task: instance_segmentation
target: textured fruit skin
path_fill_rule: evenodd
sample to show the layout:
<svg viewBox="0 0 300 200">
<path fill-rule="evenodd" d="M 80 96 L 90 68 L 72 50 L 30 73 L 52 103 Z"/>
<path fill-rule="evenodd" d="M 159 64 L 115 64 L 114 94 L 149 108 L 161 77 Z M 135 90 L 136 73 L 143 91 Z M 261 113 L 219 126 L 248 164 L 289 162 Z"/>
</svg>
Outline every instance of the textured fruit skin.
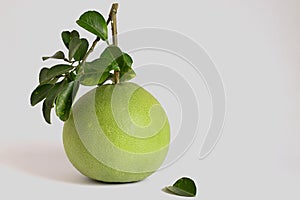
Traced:
<svg viewBox="0 0 300 200">
<path fill-rule="evenodd" d="M 133 182 L 145 179 L 160 167 L 167 154 L 170 140 L 170 126 L 165 112 L 159 103 L 149 92 L 137 85 L 132 83 L 122 83 L 115 85 L 104 85 L 96 88 L 81 97 L 74 105 L 70 118 L 65 122 L 63 130 L 63 141 L 66 154 L 74 167 L 87 177 L 104 182 Z"/>
</svg>

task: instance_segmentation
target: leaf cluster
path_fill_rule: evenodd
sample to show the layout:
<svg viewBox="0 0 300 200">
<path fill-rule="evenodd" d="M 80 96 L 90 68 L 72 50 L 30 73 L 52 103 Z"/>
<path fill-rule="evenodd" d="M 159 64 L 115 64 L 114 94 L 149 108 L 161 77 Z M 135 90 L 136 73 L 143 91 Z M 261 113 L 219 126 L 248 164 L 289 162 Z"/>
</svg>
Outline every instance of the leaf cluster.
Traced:
<svg viewBox="0 0 300 200">
<path fill-rule="evenodd" d="M 62 121 L 66 121 L 69 117 L 72 105 L 80 85 L 91 86 L 99 86 L 105 84 L 109 80 L 113 80 L 113 71 L 119 71 L 120 77 L 120 81 L 127 81 L 135 77 L 135 73 L 132 68 L 133 59 L 129 55 L 121 50 L 118 46 L 110 45 L 108 39 L 108 29 L 107 24 L 103 16 L 96 11 L 88 11 L 83 14 L 80 17 L 76 22 L 79 26 L 96 36 L 95 40 L 91 46 L 86 38 L 81 38 L 79 32 L 75 30 L 69 31 L 63 31 L 61 34 L 61 38 L 67 50 L 67 55 L 62 51 L 58 51 L 51 56 L 42 57 L 43 62 L 49 59 L 55 59 L 64 62 L 50 67 L 43 67 L 39 73 L 39 84 L 32 93 L 30 99 L 31 105 L 34 106 L 43 101 L 42 111 L 45 121 L 50 124 L 51 122 L 51 111 L 55 106 L 55 113 Z M 96 44 L 100 40 L 105 41 L 108 45 L 97 59 L 88 62 L 86 60 L 88 56 L 94 48 Z"/>
</svg>

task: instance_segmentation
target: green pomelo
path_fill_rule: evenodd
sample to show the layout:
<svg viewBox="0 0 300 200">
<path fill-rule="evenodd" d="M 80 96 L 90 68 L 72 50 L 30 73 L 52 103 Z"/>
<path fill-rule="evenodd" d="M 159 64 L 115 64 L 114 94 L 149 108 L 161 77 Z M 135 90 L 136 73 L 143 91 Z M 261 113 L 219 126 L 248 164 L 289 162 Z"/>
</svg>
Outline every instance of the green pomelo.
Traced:
<svg viewBox="0 0 300 200">
<path fill-rule="evenodd" d="M 74 104 L 70 118 L 64 123 L 63 136 L 64 148 L 69 159 L 76 169 L 86 176 L 96 180 L 107 182 L 132 182 L 141 180 L 147 177 L 159 168 L 167 155 L 170 139 L 170 126 L 165 112 L 158 101 L 148 92 L 138 85 L 131 83 L 122 83 L 114 85 L 104 85 L 96 88 L 85 94 Z"/>
</svg>

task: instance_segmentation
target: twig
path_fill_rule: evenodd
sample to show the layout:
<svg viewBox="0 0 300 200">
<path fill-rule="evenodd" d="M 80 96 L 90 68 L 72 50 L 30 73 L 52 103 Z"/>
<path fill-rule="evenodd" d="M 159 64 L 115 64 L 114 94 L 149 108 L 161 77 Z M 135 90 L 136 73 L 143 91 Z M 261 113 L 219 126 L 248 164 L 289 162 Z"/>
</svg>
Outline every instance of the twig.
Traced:
<svg viewBox="0 0 300 200">
<path fill-rule="evenodd" d="M 117 29 L 117 21 L 116 16 L 118 7 L 118 3 L 113 3 L 110 12 L 109 17 L 107 21 L 108 22 L 112 21 L 111 22 L 111 27 L 112 33 L 113 45 L 118 46 Z M 120 72 L 116 70 L 114 70 L 114 83 L 117 84 L 119 83 Z"/>
<path fill-rule="evenodd" d="M 114 3 L 111 8 L 109 16 L 109 21 L 111 21 L 111 27 L 113 40 L 113 44 L 116 46 L 118 46 L 117 33 L 117 21 L 116 16 L 118 8 L 118 3 Z"/>
<path fill-rule="evenodd" d="M 98 42 L 99 41 L 101 40 L 99 39 L 101 38 L 97 37 L 92 44 L 92 45 L 88 51 L 85 55 L 83 59 L 82 58 L 82 63 L 84 63 L 91 52 L 92 54 L 92 50 L 93 51 L 95 47 Z"/>
</svg>

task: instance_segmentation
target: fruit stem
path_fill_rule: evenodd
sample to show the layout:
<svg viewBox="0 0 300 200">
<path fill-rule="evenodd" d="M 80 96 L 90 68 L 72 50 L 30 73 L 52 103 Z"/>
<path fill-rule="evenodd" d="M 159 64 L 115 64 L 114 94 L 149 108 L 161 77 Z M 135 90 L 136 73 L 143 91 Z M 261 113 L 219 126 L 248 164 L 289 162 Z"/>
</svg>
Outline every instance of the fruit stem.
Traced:
<svg viewBox="0 0 300 200">
<path fill-rule="evenodd" d="M 111 21 L 111 27 L 112 33 L 113 45 L 118 46 L 117 29 L 117 20 L 116 16 L 118 7 L 118 3 L 113 3 L 110 12 L 108 22 Z M 120 72 L 118 70 L 114 70 L 114 84 L 118 84 L 119 82 Z"/>
</svg>

